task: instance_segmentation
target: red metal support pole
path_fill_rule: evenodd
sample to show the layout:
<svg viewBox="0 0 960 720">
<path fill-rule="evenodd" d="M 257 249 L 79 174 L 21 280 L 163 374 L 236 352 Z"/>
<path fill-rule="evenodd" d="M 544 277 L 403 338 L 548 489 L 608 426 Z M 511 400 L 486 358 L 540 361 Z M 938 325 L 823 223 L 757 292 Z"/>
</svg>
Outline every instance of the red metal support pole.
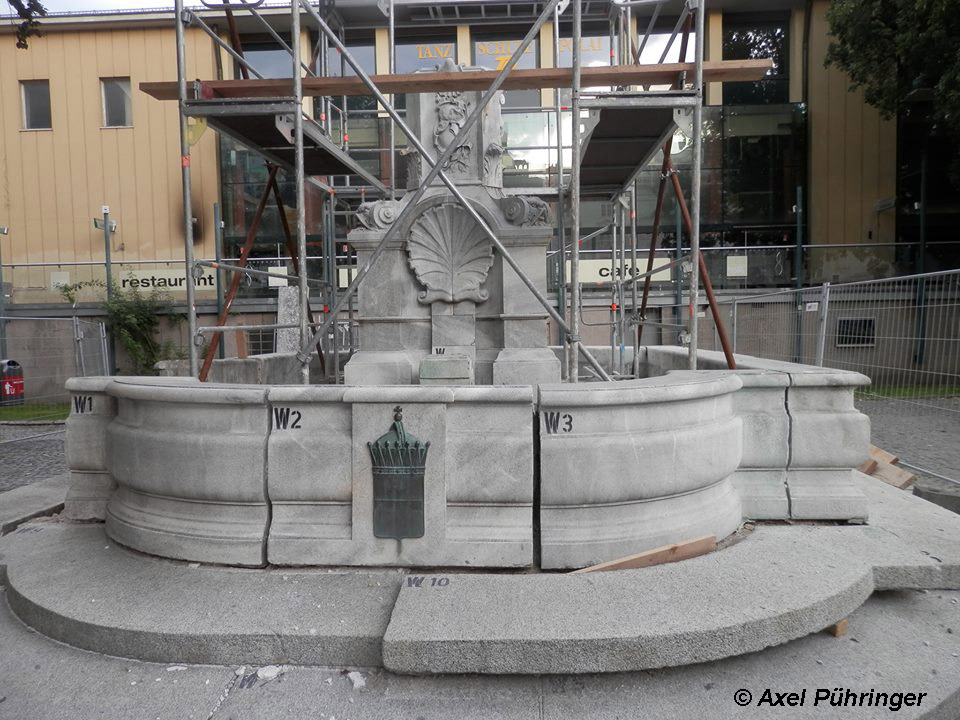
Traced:
<svg viewBox="0 0 960 720">
<path fill-rule="evenodd" d="M 702 253 L 699 257 L 699 267 L 702 285 L 705 291 L 721 344 L 729 369 L 736 369 L 736 363 L 727 334 L 725 326 L 722 320 Z M 668 168 L 673 184 L 674 191 L 681 211 L 684 225 L 688 234 L 692 233 L 692 220 L 683 193 L 679 177 L 672 169 L 672 164 Z M 691 308 L 691 312 L 696 312 L 696 308 Z"/>
<path fill-rule="evenodd" d="M 269 169 L 269 175 L 249 229 L 239 259 L 236 263 L 237 267 L 245 267 L 259 228 L 263 214 L 274 184 L 278 168 L 271 165 Z M 225 298 L 223 307 L 219 316 L 217 325 L 221 327 L 225 325 L 233 302 L 238 292 L 241 279 L 241 273 L 233 273 L 228 291 Z M 215 333 L 211 338 L 198 378 L 202 382 L 206 381 L 223 333 Z"/>
</svg>

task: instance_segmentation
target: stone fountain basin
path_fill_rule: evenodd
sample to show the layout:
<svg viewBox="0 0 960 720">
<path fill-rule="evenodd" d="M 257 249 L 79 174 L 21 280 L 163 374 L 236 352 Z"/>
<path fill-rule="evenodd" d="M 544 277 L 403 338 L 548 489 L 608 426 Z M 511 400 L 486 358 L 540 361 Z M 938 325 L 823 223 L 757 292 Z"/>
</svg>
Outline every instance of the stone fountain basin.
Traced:
<svg viewBox="0 0 960 720">
<path fill-rule="evenodd" d="M 237 565 L 356 565 L 421 567 L 578 568 L 708 533 L 723 539 L 745 519 L 866 520 L 866 500 L 853 482 L 853 468 L 867 457 L 870 421 L 853 407 L 853 390 L 869 381 L 860 374 L 741 357 L 738 371 L 723 370 L 719 354 L 701 352 L 701 370 L 686 372 L 683 348 L 641 347 L 646 378 L 621 382 L 528 386 L 298 386 L 203 384 L 188 378 L 73 378 L 66 385 L 75 398 L 67 427 L 67 459 L 74 478 L 67 513 L 105 518 L 107 534 L 119 543 L 149 554 L 191 561 Z M 367 445 L 389 429 L 396 405 L 401 405 L 407 431 L 430 444 L 424 479 L 424 537 L 399 540 L 373 537 L 372 470 Z"/>
</svg>

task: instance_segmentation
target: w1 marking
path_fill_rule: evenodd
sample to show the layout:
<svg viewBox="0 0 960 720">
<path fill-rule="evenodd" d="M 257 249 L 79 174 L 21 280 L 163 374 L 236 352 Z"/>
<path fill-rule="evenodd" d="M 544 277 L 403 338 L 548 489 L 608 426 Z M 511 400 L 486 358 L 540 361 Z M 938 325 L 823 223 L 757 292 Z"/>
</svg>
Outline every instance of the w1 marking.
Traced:
<svg viewBox="0 0 960 720">
<path fill-rule="evenodd" d="M 301 429 L 301 423 L 302 415 L 300 411 L 293 410 L 288 407 L 278 407 L 273 408 L 273 421 L 274 428 L 282 430 L 291 429 Z"/>
<path fill-rule="evenodd" d="M 568 413 L 550 412 L 543 412 L 544 426 L 547 434 L 556 434 L 559 432 L 568 433 L 572 431 L 573 423 L 572 415 Z"/>
<path fill-rule="evenodd" d="M 73 397 L 73 408 L 75 414 L 82 414 L 93 411 L 93 397 L 88 395 L 78 395 Z"/>
</svg>

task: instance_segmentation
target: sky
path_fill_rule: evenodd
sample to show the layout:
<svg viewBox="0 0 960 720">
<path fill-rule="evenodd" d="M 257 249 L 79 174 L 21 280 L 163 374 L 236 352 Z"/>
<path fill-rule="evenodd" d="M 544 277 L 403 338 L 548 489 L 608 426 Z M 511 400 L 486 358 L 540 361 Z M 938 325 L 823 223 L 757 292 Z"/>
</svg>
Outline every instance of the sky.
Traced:
<svg viewBox="0 0 960 720">
<path fill-rule="evenodd" d="M 49 12 L 79 12 L 87 10 L 128 9 L 145 8 L 156 8 L 173 7 L 173 0 L 41 0 Z M 12 14 L 12 10 L 4 0 L 0 0 L 0 15 Z M 186 5 L 196 5 L 200 3 L 195 0 L 185 2 Z"/>
</svg>

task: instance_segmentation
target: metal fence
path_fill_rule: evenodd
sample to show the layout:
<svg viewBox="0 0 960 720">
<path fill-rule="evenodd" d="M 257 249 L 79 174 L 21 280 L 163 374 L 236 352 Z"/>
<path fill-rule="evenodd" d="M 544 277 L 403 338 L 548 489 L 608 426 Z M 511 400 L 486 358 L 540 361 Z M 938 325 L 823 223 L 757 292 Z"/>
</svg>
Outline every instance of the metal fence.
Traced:
<svg viewBox="0 0 960 720">
<path fill-rule="evenodd" d="M 898 453 L 910 467 L 960 480 L 960 344 L 960 269 L 881 280 L 838 284 L 758 295 L 742 296 L 726 302 L 735 351 L 742 354 L 856 371 L 871 377 L 872 384 L 857 393 L 857 407 L 872 418 L 874 443 Z"/>
<path fill-rule="evenodd" d="M 24 383 L 24 398 L 22 404 L 0 404 L 0 420 L 33 421 L 60 419 L 66 414 L 68 399 L 63 383 L 71 376 L 109 375 L 107 333 L 104 324 L 73 317 L 43 317 L 1 316 L 0 321 L 0 353 L 4 358 L 16 361 L 22 367 Z"/>
</svg>

